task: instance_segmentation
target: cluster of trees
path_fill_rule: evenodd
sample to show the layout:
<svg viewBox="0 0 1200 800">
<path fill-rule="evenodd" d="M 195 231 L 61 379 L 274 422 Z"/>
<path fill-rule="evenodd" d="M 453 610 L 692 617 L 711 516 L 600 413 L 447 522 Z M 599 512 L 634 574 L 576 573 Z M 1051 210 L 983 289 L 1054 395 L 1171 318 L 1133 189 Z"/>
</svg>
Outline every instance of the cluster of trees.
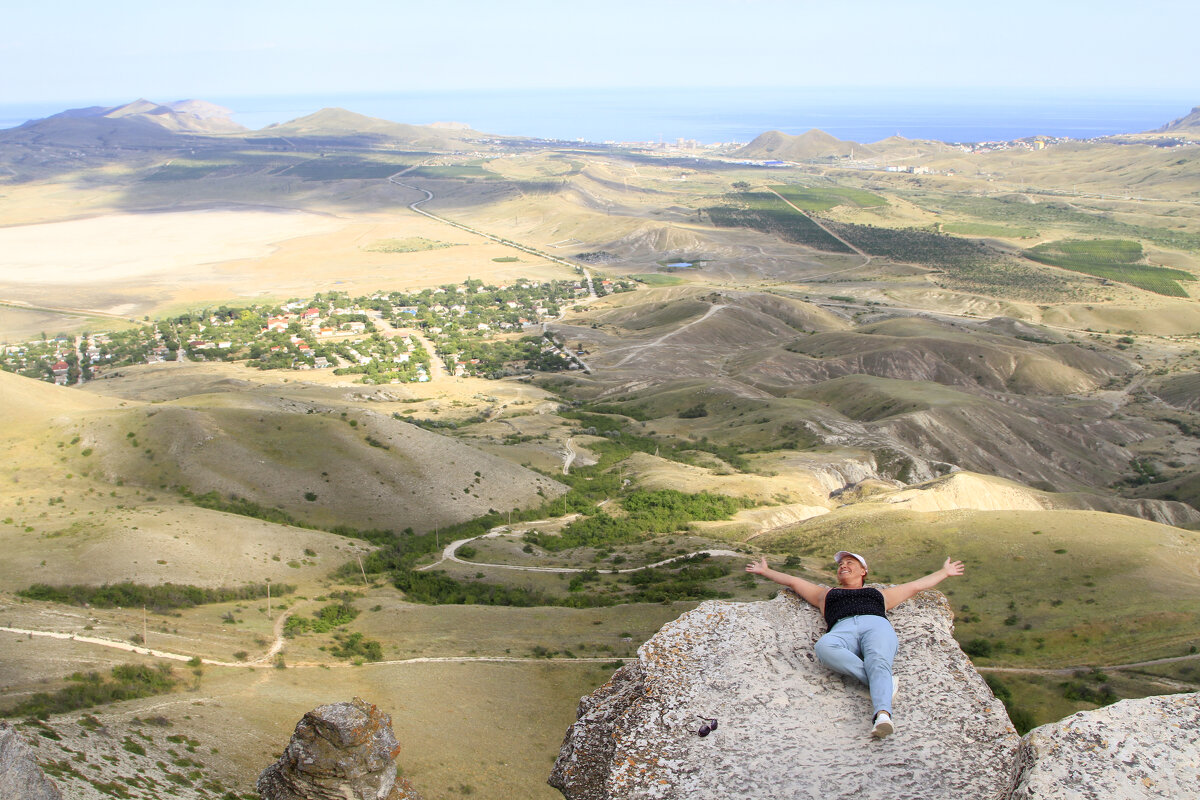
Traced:
<svg viewBox="0 0 1200 800">
<path fill-rule="evenodd" d="M 377 640 L 369 639 L 359 632 L 344 634 L 334 634 L 335 645 L 328 650 L 334 657 L 367 661 L 379 661 L 383 659 L 382 646 Z"/>
<path fill-rule="evenodd" d="M 295 615 L 288 618 L 284 627 L 284 635 L 290 637 L 309 632 L 318 633 L 325 633 L 347 624 L 355 619 L 360 613 L 350 602 L 344 600 L 324 606 L 312 618 Z"/>
<path fill-rule="evenodd" d="M 844 239 L 868 254 L 902 262 L 943 269 L 946 283 L 954 287 L 999 296 L 1008 296 L 1040 301 L 1057 300 L 1072 289 L 1065 279 L 1024 265 L 978 241 L 915 228 L 893 229 L 825 220 L 824 224 Z"/>
<path fill-rule="evenodd" d="M 516 607 L 555 606 L 578 608 L 606 607 L 622 603 L 653 603 L 730 597 L 728 593 L 713 589 L 707 582 L 730 573 L 729 566 L 707 565 L 701 567 L 687 566 L 677 571 L 666 567 L 627 573 L 629 589 L 624 591 L 614 585 L 599 587 L 600 574 L 596 569 L 577 574 L 569 584 L 567 596 L 554 596 L 527 586 L 516 586 L 478 581 L 458 581 L 441 571 L 419 572 L 404 570 L 396 573 L 392 581 L 410 601 L 431 604 L 451 604 L 512 606 Z"/>
<path fill-rule="evenodd" d="M 492 379 L 497 379 L 526 370 L 547 371 L 560 371 L 568 368 L 569 361 L 548 350 L 546 340 L 536 335 L 507 340 L 489 341 L 466 335 L 461 331 L 455 331 L 444 335 L 437 343 L 437 353 L 446 359 L 447 367 L 452 373 L 456 367 L 453 357 L 466 363 L 467 374 Z M 471 363 L 475 359 L 479 363 Z"/>
<path fill-rule="evenodd" d="M 268 583 L 254 583 L 236 587 L 207 588 L 191 585 L 169 583 L 154 585 L 121 582 L 99 586 L 87 585 L 53 585 L 38 583 L 18 592 L 21 596 L 29 599 L 103 608 L 127 607 L 132 608 L 143 606 L 158 611 L 186 608 L 207 604 L 258 599 L 268 596 Z M 295 592 L 295 586 L 290 584 L 270 584 L 271 596 L 282 596 Z"/>
<path fill-rule="evenodd" d="M 649 534 L 668 533 L 686 528 L 691 521 L 728 519 L 736 511 L 749 505 L 746 501 L 726 496 L 707 493 L 689 494 L 669 489 L 650 491 L 636 490 L 620 501 L 626 514 L 622 516 L 613 516 L 601 511 L 571 523 L 558 535 L 532 532 L 526 535 L 526 541 L 551 551 L 559 551 L 583 546 L 599 547 L 636 541 L 646 538 Z"/>
<path fill-rule="evenodd" d="M 695 441 L 675 438 L 658 438 L 631 433 L 625 421 L 613 417 L 580 410 L 559 412 L 562 417 L 578 420 L 583 432 L 606 437 L 610 441 L 589 443 L 588 447 L 601 456 L 600 467 L 604 468 L 626 457 L 634 452 L 644 452 L 682 463 L 693 464 L 698 463 L 697 452 L 705 452 L 716 456 L 736 469 L 745 470 L 750 466 L 744 456 L 748 449 L 741 445 L 710 442 L 705 437 Z"/>
<path fill-rule="evenodd" d="M 349 365 L 334 370 L 334 374 L 363 374 L 362 383 L 379 384 L 393 382 L 415 382 L 422 371 L 428 374 L 432 358 L 419 342 L 413 341 L 411 346 L 406 346 L 377 332 L 367 338 L 353 343 L 339 343 L 329 348 Z M 368 363 L 362 364 L 358 362 L 355 353 L 371 359 Z M 397 361 L 398 357 L 408 355 L 406 361 Z"/>
</svg>

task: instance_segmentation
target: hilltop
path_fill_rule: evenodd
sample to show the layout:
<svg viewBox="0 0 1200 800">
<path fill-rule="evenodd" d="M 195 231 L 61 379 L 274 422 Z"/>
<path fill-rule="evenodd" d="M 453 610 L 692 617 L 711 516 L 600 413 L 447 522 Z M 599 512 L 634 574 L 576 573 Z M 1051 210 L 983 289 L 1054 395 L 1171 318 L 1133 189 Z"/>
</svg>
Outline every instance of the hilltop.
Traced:
<svg viewBox="0 0 1200 800">
<path fill-rule="evenodd" d="M 480 138 L 485 135 L 459 125 L 436 125 L 422 126 L 398 123 L 358 114 L 341 108 L 326 108 L 290 121 L 271 125 L 250 134 L 250 138 L 301 138 L 310 142 L 340 143 L 353 146 L 364 146 L 392 144 L 418 148 L 448 149 L 466 139 Z"/>
<path fill-rule="evenodd" d="M 242 132 L 248 130 L 228 118 L 232 111 L 204 101 L 187 100 L 164 104 L 139 99 L 129 103 L 112 107 L 92 107 L 72 109 L 41 119 L 29 121 L 20 126 L 0 132 L 0 143 L 69 146 L 111 146 L 166 147 L 177 141 L 176 135 L 225 134 Z"/>
<path fill-rule="evenodd" d="M 1152 131 L 1154 133 L 1195 132 L 1200 130 L 1200 107 L 1195 107 L 1189 114 L 1171 121 L 1165 125 Z"/>
<path fill-rule="evenodd" d="M 776 131 L 769 131 L 761 134 L 747 145 L 734 153 L 734 156 L 752 158 L 770 158 L 797 161 L 819 158 L 837 157 L 850 155 L 852 151 L 863 156 L 874 155 L 875 151 L 871 147 L 852 142 L 840 140 L 818 129 L 813 129 L 795 136 Z"/>
</svg>

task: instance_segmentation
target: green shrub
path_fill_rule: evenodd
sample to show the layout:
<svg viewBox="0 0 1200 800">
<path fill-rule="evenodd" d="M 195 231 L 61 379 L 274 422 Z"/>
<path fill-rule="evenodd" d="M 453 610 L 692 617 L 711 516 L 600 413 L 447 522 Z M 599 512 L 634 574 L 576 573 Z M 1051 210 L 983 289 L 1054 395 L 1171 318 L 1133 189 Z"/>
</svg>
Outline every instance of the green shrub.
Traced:
<svg viewBox="0 0 1200 800">
<path fill-rule="evenodd" d="M 213 589 L 189 585 L 169 583 L 154 586 L 127 582 L 100 586 L 35 584 L 17 593 L 21 596 L 29 599 L 103 608 L 134 608 L 142 606 L 158 611 L 194 607 L 198 605 L 265 598 L 268 591 L 267 584 L 249 584 L 239 587 L 224 587 Z M 295 585 L 275 583 L 271 585 L 271 594 L 277 597 L 295 592 Z"/>
<path fill-rule="evenodd" d="M 140 698 L 171 691 L 178 682 L 169 665 L 161 664 L 154 667 L 132 664 L 113 667 L 110 679 L 96 672 L 74 673 L 68 679 L 71 684 L 53 693 L 39 692 L 5 712 L 4 716 L 32 716 L 43 719 L 52 714 L 57 714 L 123 700 Z"/>
</svg>

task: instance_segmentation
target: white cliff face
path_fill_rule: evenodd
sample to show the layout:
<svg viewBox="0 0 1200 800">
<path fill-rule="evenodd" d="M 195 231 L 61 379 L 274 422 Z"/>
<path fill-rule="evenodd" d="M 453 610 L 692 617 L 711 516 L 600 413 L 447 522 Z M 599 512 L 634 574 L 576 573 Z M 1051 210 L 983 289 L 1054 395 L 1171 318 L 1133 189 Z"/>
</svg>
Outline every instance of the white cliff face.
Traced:
<svg viewBox="0 0 1200 800">
<path fill-rule="evenodd" d="M 570 798 L 823 798 L 953 800 L 1006 797 L 1019 739 L 1004 710 L 952 638 L 952 616 L 944 596 L 930 591 L 897 608 L 891 615 L 901 645 L 894 668 L 901 687 L 895 706 L 896 734 L 882 741 L 870 737 L 872 708 L 865 688 L 817 663 L 812 645 L 826 628 L 816 611 L 789 593 L 758 603 L 707 602 L 664 627 L 640 649 L 638 661 L 619 670 L 611 682 L 581 702 L 579 719 L 569 730 L 549 782 Z M 702 717 L 718 718 L 718 730 L 705 738 L 697 737 Z"/>
<path fill-rule="evenodd" d="M 1021 743 L 1010 800 L 1138 800 L 1156 798 L 1176 800 L 1200 797 L 1200 694 L 1192 693 L 1121 701 L 1110 706 L 1077 714 L 1030 731 Z"/>
</svg>

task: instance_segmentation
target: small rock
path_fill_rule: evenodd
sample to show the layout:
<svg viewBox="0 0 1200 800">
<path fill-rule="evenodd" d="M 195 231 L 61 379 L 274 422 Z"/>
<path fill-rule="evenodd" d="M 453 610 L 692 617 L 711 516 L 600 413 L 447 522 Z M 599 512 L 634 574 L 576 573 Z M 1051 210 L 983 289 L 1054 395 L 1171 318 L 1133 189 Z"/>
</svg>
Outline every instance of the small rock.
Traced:
<svg viewBox="0 0 1200 800">
<path fill-rule="evenodd" d="M 420 800 L 420 796 L 408 782 L 396 776 L 395 757 L 401 749 L 392 731 L 390 715 L 356 697 L 353 701 L 320 706 L 304 715 L 280 759 L 262 772 L 257 782 L 257 789 L 264 800 Z"/>
</svg>

